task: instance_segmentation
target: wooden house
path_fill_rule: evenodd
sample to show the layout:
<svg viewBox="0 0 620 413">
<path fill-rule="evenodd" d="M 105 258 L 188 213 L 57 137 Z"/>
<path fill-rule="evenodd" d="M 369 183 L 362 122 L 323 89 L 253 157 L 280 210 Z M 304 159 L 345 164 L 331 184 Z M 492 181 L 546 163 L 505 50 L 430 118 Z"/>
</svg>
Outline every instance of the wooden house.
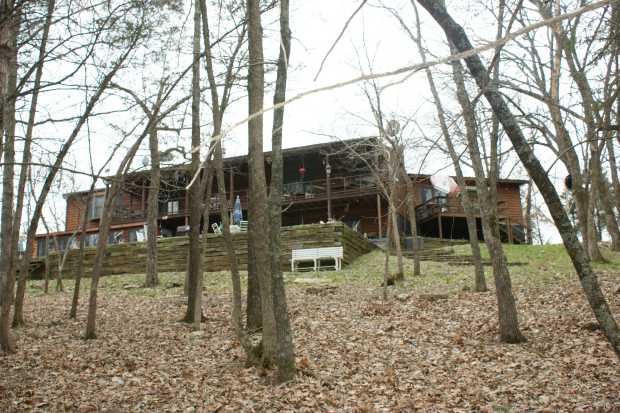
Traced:
<svg viewBox="0 0 620 413">
<path fill-rule="evenodd" d="M 283 150 L 284 172 L 282 207 L 282 226 L 325 222 L 331 219 L 340 221 L 369 238 L 385 238 L 387 226 L 387 203 L 379 181 L 384 161 L 376 138 L 363 138 L 354 140 L 308 145 Z M 410 175 L 416 182 L 416 212 L 419 235 L 430 237 L 464 239 L 468 236 L 464 213 L 458 196 L 443 196 L 433 188 L 427 175 Z M 149 171 L 138 171 L 128 175 L 114 207 L 109 243 L 136 242 L 144 240 L 149 183 Z M 96 191 L 90 202 L 86 205 L 87 191 L 66 194 L 66 226 L 63 232 L 38 235 L 34 249 L 35 255 L 45 255 L 48 248 L 66 248 L 70 242 L 75 246 L 84 208 L 88 208 L 88 215 L 86 245 L 93 246 L 97 243 L 99 221 L 104 203 L 105 187 Z M 158 197 L 159 222 L 158 233 L 164 237 L 187 233 L 189 220 L 188 195 L 185 188 L 191 178 L 187 165 L 162 168 L 160 189 Z M 523 221 L 519 186 L 526 181 L 501 179 L 498 183 L 498 208 L 504 242 L 523 242 Z M 227 207 L 231 212 L 236 196 L 240 198 L 245 219 L 248 200 L 248 156 L 225 157 L 224 163 L 227 199 Z M 202 231 L 211 231 L 211 223 L 220 222 L 217 189 L 214 185 L 212 196 L 209 200 L 211 214 L 208 222 L 201 223 Z M 406 234 L 410 225 L 402 204 L 398 224 Z M 265 152 L 267 177 L 270 175 L 270 152 Z M 467 178 L 468 185 L 473 185 L 473 179 Z"/>
</svg>

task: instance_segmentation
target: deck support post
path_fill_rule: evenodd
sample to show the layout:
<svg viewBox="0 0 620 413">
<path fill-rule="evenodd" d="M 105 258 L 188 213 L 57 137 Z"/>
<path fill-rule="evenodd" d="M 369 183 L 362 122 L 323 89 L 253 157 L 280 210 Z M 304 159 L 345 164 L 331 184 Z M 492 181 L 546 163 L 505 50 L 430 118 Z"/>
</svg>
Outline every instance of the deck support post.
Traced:
<svg viewBox="0 0 620 413">
<path fill-rule="evenodd" d="M 381 198 L 380 194 L 377 194 L 377 209 L 378 229 L 378 238 L 381 238 L 383 233 L 382 228 L 382 222 L 381 215 L 382 217 L 381 204 Z"/>
<path fill-rule="evenodd" d="M 232 218 L 235 199 L 234 190 L 234 178 L 233 169 L 232 166 L 229 170 L 229 175 L 230 173 L 229 179 L 229 183 L 230 203 L 230 222 L 233 222 L 233 216 Z"/>
<path fill-rule="evenodd" d="M 443 239 L 443 234 L 442 219 L 442 215 L 441 210 L 438 215 L 438 224 L 439 238 L 442 239 Z"/>
</svg>

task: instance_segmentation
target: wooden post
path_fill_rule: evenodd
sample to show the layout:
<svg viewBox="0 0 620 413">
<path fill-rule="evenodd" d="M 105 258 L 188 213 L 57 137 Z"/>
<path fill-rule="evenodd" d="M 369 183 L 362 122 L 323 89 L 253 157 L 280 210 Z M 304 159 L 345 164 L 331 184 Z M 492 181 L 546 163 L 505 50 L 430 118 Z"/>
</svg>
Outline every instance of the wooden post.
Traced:
<svg viewBox="0 0 620 413">
<path fill-rule="evenodd" d="M 142 195 L 141 204 L 141 209 L 144 214 L 146 208 L 145 207 L 145 201 L 146 187 L 143 180 L 142 191 L 141 197 Z"/>
<path fill-rule="evenodd" d="M 378 228 L 378 238 L 382 237 L 382 224 L 381 215 L 382 217 L 381 210 L 381 198 L 380 194 L 377 194 L 377 208 Z"/>
<path fill-rule="evenodd" d="M 509 244 L 513 244 L 513 237 L 511 224 L 509 215 L 506 219 L 507 230 L 508 238 L 508 242 Z"/>
<path fill-rule="evenodd" d="M 185 188 L 184 199 L 185 199 L 184 204 L 184 224 L 186 227 L 189 223 L 189 199 L 188 197 L 189 193 Z"/>
<path fill-rule="evenodd" d="M 441 209 L 438 214 L 438 224 L 439 238 L 442 239 L 443 239 L 443 233 L 442 220 L 442 216 Z"/>
<path fill-rule="evenodd" d="M 234 204 L 235 200 L 234 191 L 234 174 L 232 166 L 231 167 L 228 174 L 230 174 L 229 179 L 230 202 L 230 222 L 233 222 L 233 216 L 232 218 Z"/>
</svg>

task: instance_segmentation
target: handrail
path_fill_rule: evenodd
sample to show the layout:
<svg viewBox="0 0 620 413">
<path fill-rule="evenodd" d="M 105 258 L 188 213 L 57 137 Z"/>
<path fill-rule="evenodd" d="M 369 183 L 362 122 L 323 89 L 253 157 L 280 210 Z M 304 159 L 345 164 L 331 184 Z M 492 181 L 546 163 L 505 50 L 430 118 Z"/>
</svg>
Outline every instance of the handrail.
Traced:
<svg viewBox="0 0 620 413">
<path fill-rule="evenodd" d="M 283 185 L 282 203 L 298 202 L 305 200 L 320 200 L 327 197 L 327 179 L 317 179 L 315 180 L 288 182 Z M 330 178 L 330 190 L 332 198 L 355 195 L 365 191 L 373 191 L 377 189 L 377 184 L 374 177 L 370 175 L 362 175 L 358 176 L 338 176 Z M 139 209 L 135 209 L 123 207 L 116 207 L 113 212 L 113 216 L 116 222 L 123 221 L 129 221 L 139 219 L 145 219 L 146 215 L 146 211 Z M 172 213 L 158 209 L 158 217 L 169 216 L 183 216 L 189 214 L 189 209 L 185 204 L 184 197 L 166 199 L 166 202 L 173 201 L 179 201 L 179 206 L 178 210 Z M 234 201 L 238 195 L 240 197 L 242 205 L 247 205 L 248 201 L 248 189 L 235 190 L 233 196 L 233 202 L 231 202 L 229 193 L 226 201 L 228 210 L 232 210 Z M 219 211 L 219 198 L 215 192 L 210 200 L 210 208 L 214 211 Z"/>
</svg>

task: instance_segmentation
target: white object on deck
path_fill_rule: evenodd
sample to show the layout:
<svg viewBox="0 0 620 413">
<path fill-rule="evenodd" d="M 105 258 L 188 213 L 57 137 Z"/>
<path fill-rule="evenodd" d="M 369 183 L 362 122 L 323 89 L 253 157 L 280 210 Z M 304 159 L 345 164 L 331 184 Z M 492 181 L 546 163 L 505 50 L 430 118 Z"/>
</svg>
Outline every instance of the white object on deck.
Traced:
<svg viewBox="0 0 620 413">
<path fill-rule="evenodd" d="M 291 268 L 292 273 L 296 270 L 296 263 L 304 261 L 313 261 L 313 270 L 317 272 L 320 268 L 320 259 L 334 259 L 334 268 L 336 271 L 341 270 L 343 255 L 343 246 L 338 247 L 329 247 L 305 249 L 292 249 Z"/>
</svg>

